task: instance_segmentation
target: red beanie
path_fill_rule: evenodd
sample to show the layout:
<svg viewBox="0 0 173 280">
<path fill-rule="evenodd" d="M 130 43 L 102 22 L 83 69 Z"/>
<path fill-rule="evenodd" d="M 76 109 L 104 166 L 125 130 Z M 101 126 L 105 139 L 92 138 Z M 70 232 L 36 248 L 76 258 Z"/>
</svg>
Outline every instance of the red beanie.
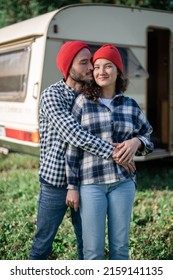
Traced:
<svg viewBox="0 0 173 280">
<path fill-rule="evenodd" d="M 57 66 L 62 73 L 65 79 L 66 80 L 68 76 L 68 72 L 74 58 L 77 54 L 78 52 L 84 48 L 90 49 L 88 45 L 81 41 L 69 41 L 62 45 L 62 46 L 60 50 L 57 55 L 56 60 L 56 62 Z"/>
<path fill-rule="evenodd" d="M 105 44 L 96 51 L 93 56 L 92 62 L 94 63 L 97 59 L 102 58 L 106 59 L 112 62 L 121 72 L 122 74 L 123 72 L 123 68 L 122 59 L 120 54 L 117 48 L 111 44 Z"/>
</svg>

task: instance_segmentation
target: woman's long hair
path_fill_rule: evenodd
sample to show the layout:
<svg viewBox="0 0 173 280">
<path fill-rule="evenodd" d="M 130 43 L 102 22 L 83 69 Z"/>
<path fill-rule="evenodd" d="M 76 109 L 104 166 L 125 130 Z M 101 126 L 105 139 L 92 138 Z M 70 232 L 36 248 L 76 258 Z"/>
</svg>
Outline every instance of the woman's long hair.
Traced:
<svg viewBox="0 0 173 280">
<path fill-rule="evenodd" d="M 82 92 L 86 98 L 95 102 L 97 102 L 98 98 L 101 96 L 102 92 L 102 88 L 98 85 L 97 85 L 95 81 L 94 81 L 89 84 L 85 84 L 82 89 Z M 115 90 L 116 94 L 119 94 L 121 92 L 125 92 L 127 88 L 128 84 L 128 78 L 124 77 L 125 76 L 121 73 L 118 73 Z"/>
</svg>

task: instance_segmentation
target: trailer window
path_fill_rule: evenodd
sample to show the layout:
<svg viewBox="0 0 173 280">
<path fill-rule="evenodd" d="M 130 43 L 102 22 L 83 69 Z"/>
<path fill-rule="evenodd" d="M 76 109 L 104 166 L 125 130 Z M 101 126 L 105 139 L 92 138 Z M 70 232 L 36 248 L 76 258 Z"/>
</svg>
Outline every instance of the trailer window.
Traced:
<svg viewBox="0 0 173 280">
<path fill-rule="evenodd" d="M 30 47 L 26 47 L 21 49 L 13 51 L 0 54 L 0 100 L 3 101 L 17 101 L 21 102 L 25 100 L 27 82 L 28 70 L 30 54 Z"/>
<path fill-rule="evenodd" d="M 127 75 L 128 78 L 148 78 L 148 73 L 143 67 L 137 58 L 132 51 L 128 48 L 121 47 L 117 47 L 121 55 L 123 63 L 124 69 L 124 74 Z M 101 46 L 96 46 L 90 45 L 91 51 L 93 53 Z"/>
<path fill-rule="evenodd" d="M 128 48 L 120 48 L 122 47 L 118 48 L 122 58 L 123 62 L 124 70 L 126 75 L 130 78 L 148 78 L 148 73 L 143 67 L 137 58 L 132 51 Z"/>
</svg>

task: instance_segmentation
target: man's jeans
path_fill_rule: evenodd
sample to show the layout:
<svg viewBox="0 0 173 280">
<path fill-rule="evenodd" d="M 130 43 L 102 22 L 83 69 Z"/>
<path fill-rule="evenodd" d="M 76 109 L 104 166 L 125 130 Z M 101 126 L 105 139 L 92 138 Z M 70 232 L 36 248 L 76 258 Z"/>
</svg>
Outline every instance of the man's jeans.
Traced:
<svg viewBox="0 0 173 280">
<path fill-rule="evenodd" d="M 135 186 L 134 182 L 130 179 L 119 183 L 110 184 L 90 185 L 82 185 L 80 188 L 80 207 L 82 223 L 84 255 L 84 259 L 88 260 L 99 260 L 104 259 L 105 236 L 106 220 L 106 216 L 108 221 L 108 229 L 109 251 L 109 260 L 124 260 L 128 259 L 128 235 L 132 210 L 135 194 Z"/>
<path fill-rule="evenodd" d="M 63 219 L 67 209 L 66 200 L 66 196 L 67 192 L 66 188 L 58 188 L 48 185 L 41 183 L 40 197 L 39 198 L 38 205 L 37 228 L 30 254 L 29 259 L 32 260 L 43 260 L 47 259 L 52 250 L 52 244 L 58 229 Z M 76 236 L 77 240 L 78 259 L 83 259 L 83 250 L 82 235 L 82 231 L 80 215 L 79 211 L 77 212 L 71 209 L 72 222 Z"/>
</svg>

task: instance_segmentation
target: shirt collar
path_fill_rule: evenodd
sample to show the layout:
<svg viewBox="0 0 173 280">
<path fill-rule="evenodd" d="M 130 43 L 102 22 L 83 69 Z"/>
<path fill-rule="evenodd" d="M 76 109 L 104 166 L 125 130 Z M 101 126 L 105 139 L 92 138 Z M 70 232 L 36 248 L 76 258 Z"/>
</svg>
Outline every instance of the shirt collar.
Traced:
<svg viewBox="0 0 173 280">
<path fill-rule="evenodd" d="M 66 84 L 64 79 L 63 78 L 60 82 L 62 86 L 65 90 L 64 89 L 64 93 L 70 95 L 68 94 L 76 95 L 75 90 L 71 87 L 70 87 Z"/>
</svg>

